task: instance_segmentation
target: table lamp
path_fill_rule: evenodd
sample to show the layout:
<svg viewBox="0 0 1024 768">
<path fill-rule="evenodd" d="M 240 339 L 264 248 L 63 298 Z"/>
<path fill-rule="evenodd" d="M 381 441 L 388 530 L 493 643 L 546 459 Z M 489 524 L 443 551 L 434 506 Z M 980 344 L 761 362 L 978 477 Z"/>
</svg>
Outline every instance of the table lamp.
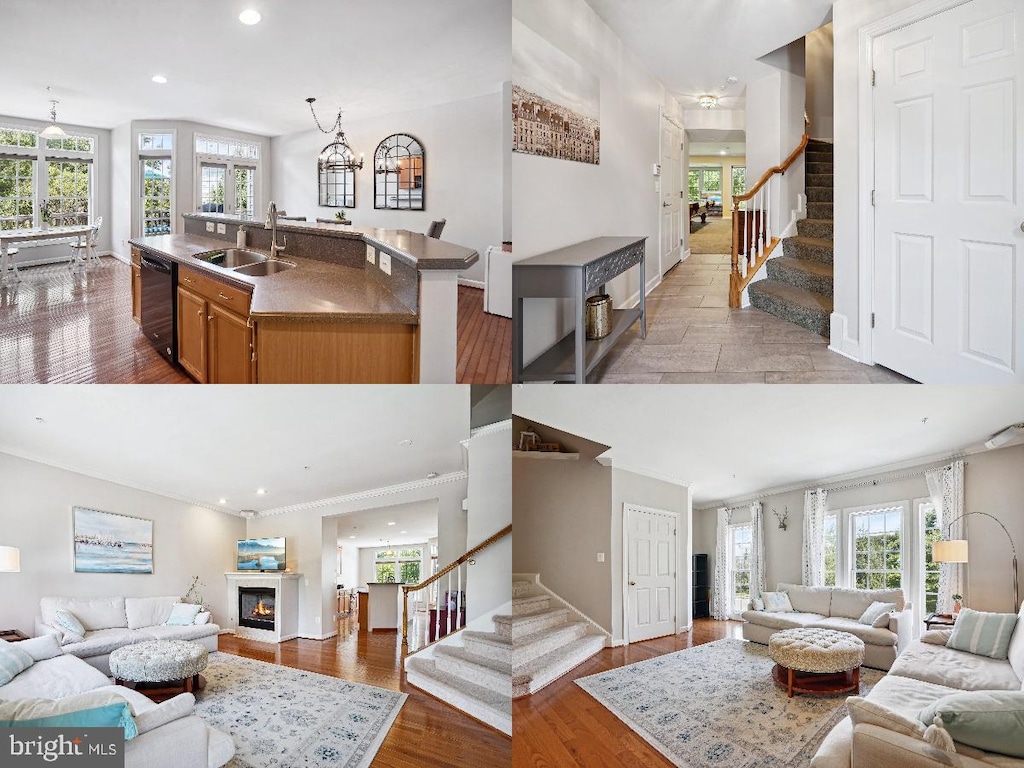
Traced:
<svg viewBox="0 0 1024 768">
<path fill-rule="evenodd" d="M 964 539 L 956 539 L 954 540 L 941 540 L 933 543 L 932 556 L 935 562 L 968 563 L 968 541 Z M 1007 536 L 1011 548 L 1014 591 L 1014 612 L 1018 610 L 1020 606 L 1018 591 L 1017 560 L 1014 543 L 1005 525 L 991 514 L 983 512 L 969 512 L 953 520 L 946 526 L 944 535 L 948 535 L 953 524 L 959 520 L 971 515 L 983 515 L 994 519 Z"/>
<path fill-rule="evenodd" d="M 20 572 L 20 551 L 17 547 L 0 546 L 0 572 Z"/>
</svg>

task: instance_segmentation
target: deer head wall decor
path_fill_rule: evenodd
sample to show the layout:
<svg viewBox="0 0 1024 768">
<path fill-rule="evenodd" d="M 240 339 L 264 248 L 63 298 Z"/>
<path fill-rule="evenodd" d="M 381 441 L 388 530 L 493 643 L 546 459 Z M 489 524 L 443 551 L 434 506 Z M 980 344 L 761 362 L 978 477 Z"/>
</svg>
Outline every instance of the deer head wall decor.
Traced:
<svg viewBox="0 0 1024 768">
<path fill-rule="evenodd" d="M 787 530 L 788 510 L 788 506 L 784 508 L 784 512 L 781 516 L 773 507 L 773 513 L 777 519 L 779 524 L 778 527 L 783 530 Z"/>
</svg>

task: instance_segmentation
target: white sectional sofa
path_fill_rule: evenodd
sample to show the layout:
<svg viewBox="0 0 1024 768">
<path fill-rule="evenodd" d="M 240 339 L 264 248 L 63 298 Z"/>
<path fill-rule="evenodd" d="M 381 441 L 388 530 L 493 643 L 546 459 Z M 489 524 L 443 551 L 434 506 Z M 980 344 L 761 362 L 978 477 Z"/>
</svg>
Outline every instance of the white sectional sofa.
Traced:
<svg viewBox="0 0 1024 768">
<path fill-rule="evenodd" d="M 205 616 L 206 623 L 183 626 L 169 626 L 165 624 L 175 603 L 182 602 L 176 595 L 142 598 L 120 597 L 88 598 L 64 597 L 43 597 L 40 602 L 40 615 L 35 622 L 35 635 L 52 634 L 62 636 L 55 622 L 56 611 L 65 610 L 74 615 L 86 630 L 83 641 L 63 644 L 64 652 L 83 659 L 105 675 L 110 675 L 109 656 L 112 651 L 122 646 L 158 639 L 181 639 L 199 643 L 212 652 L 217 650 L 217 639 L 221 628 L 209 621 L 209 614 Z"/>
<path fill-rule="evenodd" d="M 748 610 L 741 615 L 745 622 L 741 631 L 745 639 L 767 645 L 770 635 L 781 630 L 801 627 L 818 628 L 846 631 L 860 638 L 865 644 L 865 666 L 883 670 L 889 669 L 902 649 L 910 645 L 912 638 L 913 617 L 910 603 L 905 602 L 902 589 L 872 590 L 860 590 L 825 587 L 808 587 L 780 582 L 777 591 L 788 593 L 794 612 L 771 612 Z M 876 601 L 896 604 L 896 611 L 890 615 L 887 626 L 880 628 L 860 623 L 858 619 L 871 604 Z"/>
<path fill-rule="evenodd" d="M 1024 603 L 1010 641 L 1008 659 L 999 660 L 946 647 L 942 642 L 949 632 L 927 633 L 926 637 L 936 642 L 915 641 L 902 652 L 886 676 L 871 690 L 866 699 L 911 720 L 919 720 L 922 710 L 940 698 L 965 691 L 1024 691 Z M 956 742 L 956 753 L 942 752 L 921 739 L 878 724 L 859 722 L 855 725 L 848 716 L 838 723 L 823 741 L 811 763 L 811 768 L 938 768 L 943 765 L 961 768 L 1022 768 L 1024 759 L 988 752 Z"/>
</svg>

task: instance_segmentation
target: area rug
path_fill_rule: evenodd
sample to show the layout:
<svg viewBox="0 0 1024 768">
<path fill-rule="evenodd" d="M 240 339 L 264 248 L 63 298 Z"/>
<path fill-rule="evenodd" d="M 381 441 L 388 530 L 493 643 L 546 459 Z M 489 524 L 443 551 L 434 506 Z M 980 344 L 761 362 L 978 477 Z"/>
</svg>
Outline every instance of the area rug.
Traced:
<svg viewBox="0 0 1024 768">
<path fill-rule="evenodd" d="M 846 715 L 845 694 L 833 696 L 795 696 L 791 699 L 771 679 L 772 662 L 765 646 L 736 639 L 724 639 L 574 681 L 674 764 L 695 768 L 766 768 L 778 766 L 807 766 L 824 737 Z M 861 696 L 883 677 L 879 671 L 861 668 Z"/>
<path fill-rule="evenodd" d="M 690 243 L 690 249 L 692 253 L 714 254 L 732 254 L 732 220 L 709 217 L 708 222 L 698 230 L 691 230 Z"/>
<path fill-rule="evenodd" d="M 369 766 L 406 699 L 406 694 L 220 652 L 210 655 L 209 665 L 203 674 L 207 680 L 207 687 L 198 694 L 195 713 L 214 727 L 229 734 L 235 741 L 236 755 L 227 768 L 303 768 L 315 766 L 331 766 L 335 768 L 363 768 Z"/>
</svg>

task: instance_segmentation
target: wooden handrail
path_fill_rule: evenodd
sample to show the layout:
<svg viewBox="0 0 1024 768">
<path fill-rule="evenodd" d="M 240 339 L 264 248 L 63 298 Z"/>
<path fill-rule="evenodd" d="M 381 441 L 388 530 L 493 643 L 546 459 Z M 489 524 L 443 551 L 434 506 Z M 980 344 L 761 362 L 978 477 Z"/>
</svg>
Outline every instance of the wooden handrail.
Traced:
<svg viewBox="0 0 1024 768">
<path fill-rule="evenodd" d="M 408 644 L 408 593 L 423 590 L 463 564 L 472 560 L 473 556 L 500 540 L 512 532 L 512 524 L 492 535 L 472 548 L 455 560 L 421 583 L 414 585 L 403 585 L 403 615 L 402 638 L 403 647 Z"/>
<path fill-rule="evenodd" d="M 799 145 L 786 159 L 782 164 L 771 168 L 766 171 L 750 191 L 740 195 L 733 195 L 733 206 L 734 210 L 738 210 L 738 204 L 752 198 L 770 179 L 774 174 L 784 174 L 804 151 L 809 140 L 809 136 L 804 134 Z"/>
</svg>

